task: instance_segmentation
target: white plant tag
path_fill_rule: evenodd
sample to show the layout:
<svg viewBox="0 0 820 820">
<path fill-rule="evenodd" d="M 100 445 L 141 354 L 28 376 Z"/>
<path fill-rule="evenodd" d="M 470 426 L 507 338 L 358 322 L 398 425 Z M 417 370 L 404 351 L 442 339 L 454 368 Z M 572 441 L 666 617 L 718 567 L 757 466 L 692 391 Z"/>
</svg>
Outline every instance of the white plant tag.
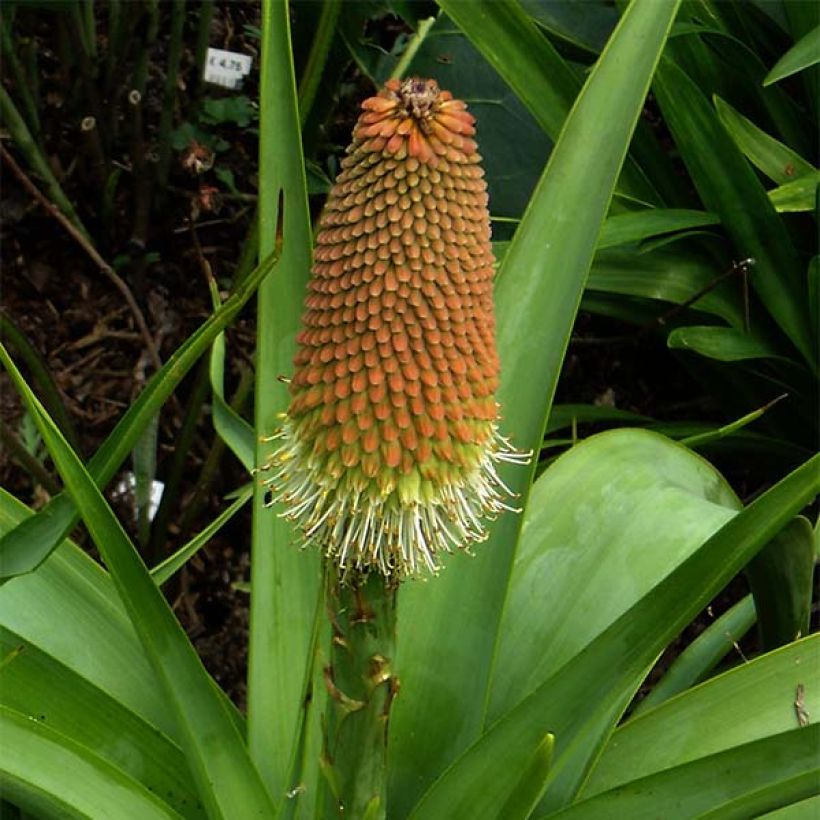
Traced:
<svg viewBox="0 0 820 820">
<path fill-rule="evenodd" d="M 209 47 L 206 58 L 203 78 L 207 82 L 231 89 L 237 89 L 241 87 L 243 78 L 250 73 L 252 65 L 252 57 L 248 55 Z"/>
</svg>

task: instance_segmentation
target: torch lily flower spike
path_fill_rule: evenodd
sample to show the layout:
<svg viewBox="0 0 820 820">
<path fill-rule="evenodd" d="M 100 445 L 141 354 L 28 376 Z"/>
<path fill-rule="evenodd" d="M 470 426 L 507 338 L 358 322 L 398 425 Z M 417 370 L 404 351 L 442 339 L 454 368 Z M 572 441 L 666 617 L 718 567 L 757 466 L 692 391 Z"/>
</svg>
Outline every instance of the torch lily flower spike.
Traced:
<svg viewBox="0 0 820 820">
<path fill-rule="evenodd" d="M 493 266 L 487 192 L 474 135 L 474 120 L 464 105 L 430 79 L 390 80 L 378 95 L 365 100 L 345 159 L 322 214 L 290 388 L 292 400 L 277 438 L 281 444 L 266 467 L 273 472 L 266 482 L 286 509 L 283 515 L 299 524 L 306 544 L 318 546 L 344 573 L 378 571 L 392 581 L 439 568 L 438 555 L 486 539 L 484 519 L 512 509 L 507 500 L 512 495 L 498 475 L 499 462 L 526 463 L 531 455 L 515 451 L 498 430 L 499 407 L 494 397 L 499 377 L 492 292 Z"/>
</svg>

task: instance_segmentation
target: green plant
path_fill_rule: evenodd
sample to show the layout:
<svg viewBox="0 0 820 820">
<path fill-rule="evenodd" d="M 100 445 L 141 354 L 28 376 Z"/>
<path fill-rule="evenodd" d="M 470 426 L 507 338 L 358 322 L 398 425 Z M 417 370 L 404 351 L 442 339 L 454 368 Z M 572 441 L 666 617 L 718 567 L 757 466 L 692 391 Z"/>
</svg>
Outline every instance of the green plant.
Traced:
<svg viewBox="0 0 820 820">
<path fill-rule="evenodd" d="M 455 554 L 437 579 L 403 584 L 398 592 L 396 651 L 391 663 L 401 682 L 389 725 L 386 801 L 390 818 L 481 818 L 655 816 L 662 805 L 666 816 L 756 816 L 786 806 L 816 808 L 818 683 L 816 636 L 804 637 L 657 705 L 616 728 L 659 652 L 756 556 L 774 550 L 776 567 L 790 567 L 774 598 L 795 603 L 774 615 L 788 641 L 805 632 L 816 531 L 799 514 L 819 491 L 818 458 L 809 459 L 745 508 L 716 469 L 689 449 L 656 432 L 625 429 L 594 436 L 573 447 L 533 480 L 536 467 L 506 466 L 502 475 L 526 511 L 500 517 L 472 560 Z M 263 5 L 259 225 L 260 266 L 214 314 L 156 375 L 97 455 L 84 466 L 4 350 L 0 354 L 68 489 L 36 515 L 6 492 L 0 494 L 0 553 L 5 581 L 0 591 L 0 723 L 6 743 L 0 749 L 0 781 L 5 799 L 38 816 L 147 817 L 333 817 L 339 814 L 329 783 L 334 769 L 323 753 L 325 718 L 332 704 L 323 669 L 337 649 L 324 611 L 336 588 L 324 583 L 318 554 L 296 550 L 290 525 L 266 505 L 265 485 L 255 481 L 249 710 L 244 719 L 207 676 L 158 588 L 208 534 L 149 572 L 100 493 L 186 370 L 213 344 L 210 375 L 221 410 L 219 432 L 248 468 L 267 463 L 288 396 L 278 374 L 289 371 L 312 243 L 286 4 L 270 0 Z M 553 91 L 538 122 L 551 129 L 556 144 L 504 255 L 496 288 L 503 424 L 520 448 L 539 449 L 573 323 L 599 241 L 607 213 L 647 189 L 641 154 L 631 137 L 680 4 L 667 0 L 629 6 L 573 102 L 575 74 L 557 68 L 554 84 L 540 67 L 561 59 L 519 4 L 441 4 L 477 44 L 496 44 L 498 67 L 527 104 L 538 77 Z M 258 285 L 255 428 L 230 413 L 221 395 L 222 332 Z M 79 514 L 104 557 L 106 570 L 65 539 Z M 688 681 L 704 676 L 715 658 L 689 657 Z M 360 816 L 383 817 L 385 805 L 374 804 Z M 671 90 L 690 86 L 672 69 Z M 307 62 L 321 74 L 321 59 Z"/>
</svg>

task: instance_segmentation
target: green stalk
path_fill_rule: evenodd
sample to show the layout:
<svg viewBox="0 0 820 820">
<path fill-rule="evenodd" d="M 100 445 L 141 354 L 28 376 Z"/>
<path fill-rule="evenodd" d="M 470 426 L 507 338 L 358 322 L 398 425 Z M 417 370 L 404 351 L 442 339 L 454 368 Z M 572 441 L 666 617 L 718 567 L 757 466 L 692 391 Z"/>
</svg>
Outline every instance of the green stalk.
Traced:
<svg viewBox="0 0 820 820">
<path fill-rule="evenodd" d="M 14 143 L 25 158 L 28 165 L 42 181 L 49 199 L 56 205 L 84 236 L 88 235 L 73 206 L 65 194 L 42 154 L 26 124 L 4 86 L 0 85 L 0 120 L 8 130 Z"/>
<path fill-rule="evenodd" d="M 214 9 L 214 0 L 201 0 L 198 14 L 197 35 L 195 50 L 196 77 L 194 82 L 189 109 L 193 110 L 200 101 L 204 88 L 203 76 L 210 38 L 210 27 Z"/>
<path fill-rule="evenodd" d="M 298 88 L 298 100 L 300 115 L 300 123 L 303 128 L 310 113 L 319 86 L 330 48 L 337 26 L 341 5 L 340 0 L 325 0 L 322 9 L 316 33 L 312 43 L 306 66 Z"/>
<path fill-rule="evenodd" d="M 137 60 L 133 76 L 132 88 L 137 90 L 144 97 L 146 87 L 148 66 L 151 51 L 157 38 L 159 27 L 159 13 L 158 0 L 147 0 L 145 7 L 145 13 L 148 19 L 145 25 L 145 34 Z"/>
<path fill-rule="evenodd" d="M 213 442 L 204 461 L 202 468 L 195 482 L 195 493 L 185 507 L 178 522 L 180 532 L 184 533 L 188 531 L 200 512 L 219 472 L 221 461 L 226 449 L 226 444 L 220 436 L 214 436 Z M 244 408 L 253 386 L 253 371 L 248 368 L 242 368 L 238 386 L 228 405 L 235 411 L 240 414 Z"/>
<path fill-rule="evenodd" d="M 417 31 L 413 35 L 398 62 L 390 75 L 390 79 L 402 79 L 407 71 L 417 52 L 424 42 L 430 30 L 436 22 L 437 17 L 433 16 L 419 22 Z"/>
<path fill-rule="evenodd" d="M 20 99 L 27 123 L 35 140 L 40 140 L 40 126 L 39 115 L 36 102 L 29 85 L 25 70 L 15 50 L 11 30 L 11 25 L 9 19 L 5 18 L 0 21 L 0 30 L 2 50 L 2 54 L 13 78 L 15 83 L 15 89 Z"/>
<path fill-rule="evenodd" d="M 381 820 L 386 817 L 386 754 L 389 713 L 399 684 L 392 666 L 395 655 L 396 605 L 397 588 L 387 585 L 379 573 L 373 573 L 351 585 L 340 584 L 336 572 L 329 572 L 327 597 L 333 631 L 330 665 L 324 671 L 331 706 L 328 721 L 326 742 L 322 764 L 341 817 L 347 820 Z"/>
<path fill-rule="evenodd" d="M 159 191 L 163 194 L 167 183 L 170 166 L 171 150 L 171 142 L 170 135 L 172 127 L 179 69 L 182 50 L 182 39 L 185 16 L 185 0 L 174 0 L 171 12 L 171 30 L 168 51 L 168 63 L 159 130 L 159 160 L 157 174 L 157 180 Z"/>
</svg>

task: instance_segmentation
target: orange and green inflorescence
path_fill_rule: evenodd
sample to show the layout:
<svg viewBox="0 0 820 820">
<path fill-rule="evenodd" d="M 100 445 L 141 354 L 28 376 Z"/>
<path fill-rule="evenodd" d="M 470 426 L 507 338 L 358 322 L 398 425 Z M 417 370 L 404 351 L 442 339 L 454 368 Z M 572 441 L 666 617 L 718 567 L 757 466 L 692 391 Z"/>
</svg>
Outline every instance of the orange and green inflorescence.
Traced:
<svg viewBox="0 0 820 820">
<path fill-rule="evenodd" d="M 497 474 L 499 462 L 525 463 L 529 456 L 515 451 L 498 430 L 498 405 L 494 397 L 500 376 L 495 342 L 492 282 L 494 271 L 486 186 L 474 137 L 474 120 L 463 104 L 431 80 L 389 81 L 379 94 L 364 101 L 346 158 L 322 214 L 290 388 L 292 399 L 278 437 L 281 443 L 270 464 L 273 499 L 286 505 L 284 515 L 299 524 L 306 544 L 318 546 L 344 572 L 377 570 L 394 580 L 439 568 L 439 555 L 486 538 L 485 520 L 508 508 L 509 491 Z"/>
</svg>

